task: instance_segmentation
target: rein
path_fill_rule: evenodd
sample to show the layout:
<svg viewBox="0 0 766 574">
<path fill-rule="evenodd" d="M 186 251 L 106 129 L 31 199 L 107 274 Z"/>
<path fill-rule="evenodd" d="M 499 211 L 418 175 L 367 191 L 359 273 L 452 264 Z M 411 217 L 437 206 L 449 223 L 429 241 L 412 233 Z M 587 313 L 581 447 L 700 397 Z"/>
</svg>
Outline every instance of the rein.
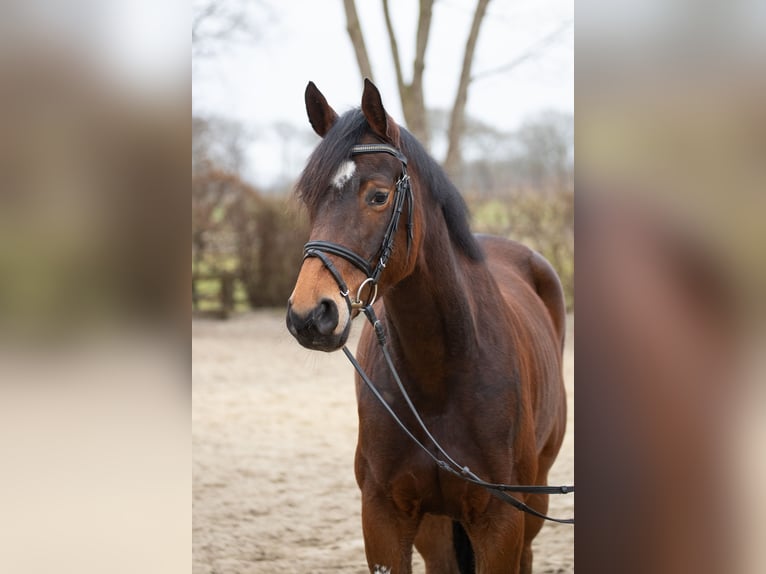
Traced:
<svg viewBox="0 0 766 574">
<path fill-rule="evenodd" d="M 405 200 L 409 202 L 407 230 L 407 249 L 409 254 L 412 239 L 413 201 L 409 177 L 406 170 L 407 159 L 397 148 L 383 144 L 360 144 L 352 147 L 351 155 L 370 153 L 387 153 L 399 159 L 402 164 L 402 173 L 396 184 L 394 207 L 379 250 L 378 260 L 374 267 L 369 261 L 342 245 L 326 241 L 310 241 L 304 245 L 304 258 L 318 257 L 336 281 L 351 313 L 351 309 L 360 309 L 371 323 L 388 367 L 407 405 L 421 429 L 433 444 L 438 452 L 446 461 L 441 459 L 425 446 L 399 418 L 366 373 L 348 348 L 344 346 L 342 350 L 372 393 L 397 424 L 418 447 L 431 458 L 439 468 L 466 481 L 487 489 L 492 495 L 522 511 L 543 519 L 560 523 L 574 524 L 574 518 L 566 519 L 553 518 L 539 512 L 507 493 L 569 494 L 574 492 L 574 486 L 510 485 L 493 483 L 482 480 L 466 466 L 461 465 L 448 454 L 430 432 L 417 411 L 401 381 L 387 347 L 384 326 L 375 314 L 372 306 L 377 295 L 377 283 L 393 250 L 394 239 Z M 347 285 L 327 254 L 339 256 L 365 273 L 367 277 L 357 290 L 356 299 L 352 300 Z M 373 290 L 370 298 L 365 304 L 361 300 L 361 293 L 367 283 L 371 283 Z"/>
<path fill-rule="evenodd" d="M 372 305 L 361 308 L 372 325 L 389 369 L 410 410 L 421 428 L 434 445 L 439 453 L 446 458 L 448 462 L 441 459 L 429 450 L 407 427 L 396 414 L 366 373 L 348 348 L 344 346 L 342 350 L 372 393 L 397 424 L 420 449 L 425 453 L 442 469 L 466 481 L 482 487 L 489 491 L 492 495 L 522 511 L 542 519 L 565 524 L 574 524 L 574 518 L 563 519 L 547 516 L 530 507 L 520 500 L 508 494 L 507 492 L 549 494 L 563 494 L 574 493 L 575 486 L 511 485 L 493 483 L 482 480 L 466 466 L 461 465 L 450 456 L 428 430 L 412 402 L 401 381 L 387 348 L 384 327 L 375 314 Z"/>
</svg>

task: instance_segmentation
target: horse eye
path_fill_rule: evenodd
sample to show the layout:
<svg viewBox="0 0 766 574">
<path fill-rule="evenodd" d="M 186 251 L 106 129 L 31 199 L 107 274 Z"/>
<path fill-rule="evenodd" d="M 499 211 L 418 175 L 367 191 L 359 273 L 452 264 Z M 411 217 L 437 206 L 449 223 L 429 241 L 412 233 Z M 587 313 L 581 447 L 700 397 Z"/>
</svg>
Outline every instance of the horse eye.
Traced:
<svg viewBox="0 0 766 574">
<path fill-rule="evenodd" d="M 368 198 L 368 204 L 373 205 L 384 205 L 387 201 L 390 192 L 379 190 L 375 190 Z"/>
</svg>

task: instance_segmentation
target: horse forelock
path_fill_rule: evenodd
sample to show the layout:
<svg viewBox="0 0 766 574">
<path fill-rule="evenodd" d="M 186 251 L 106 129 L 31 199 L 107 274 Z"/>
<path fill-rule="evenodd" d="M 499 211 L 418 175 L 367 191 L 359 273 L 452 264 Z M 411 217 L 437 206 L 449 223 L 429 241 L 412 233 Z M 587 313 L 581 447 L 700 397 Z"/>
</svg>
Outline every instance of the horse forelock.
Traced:
<svg viewBox="0 0 766 574">
<path fill-rule="evenodd" d="M 310 211 L 314 211 L 332 187 L 340 191 L 353 175 L 353 171 L 348 164 L 355 165 L 351 160 L 351 149 L 362 137 L 367 127 L 367 123 L 360 109 L 353 109 L 340 117 L 313 151 L 296 185 L 296 192 Z"/>
</svg>

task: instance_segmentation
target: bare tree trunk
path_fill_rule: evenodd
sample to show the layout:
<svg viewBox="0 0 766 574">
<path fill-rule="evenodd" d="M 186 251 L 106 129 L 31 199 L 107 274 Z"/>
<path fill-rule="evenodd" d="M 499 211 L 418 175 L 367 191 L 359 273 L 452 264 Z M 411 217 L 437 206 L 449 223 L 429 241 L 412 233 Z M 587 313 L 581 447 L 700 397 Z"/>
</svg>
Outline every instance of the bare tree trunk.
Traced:
<svg viewBox="0 0 766 574">
<path fill-rule="evenodd" d="M 430 134 L 424 94 L 423 78 L 425 67 L 425 54 L 429 39 L 434 0 L 419 0 L 419 15 L 416 36 L 416 46 L 411 83 L 407 83 L 404 76 L 398 44 L 390 13 L 388 0 L 382 0 L 382 4 L 397 81 L 405 124 L 409 131 L 428 149 L 430 142 Z M 445 164 L 449 172 L 451 167 L 457 169 L 460 165 L 459 141 L 462 134 L 468 89 L 471 79 L 471 69 L 480 28 L 485 15 L 489 0 L 478 0 L 469 36 L 466 45 L 460 82 L 450 122 L 449 139 L 449 149 Z M 362 75 L 373 78 L 358 17 L 354 0 L 344 0 L 348 24 L 347 29 L 353 45 Z"/>
<path fill-rule="evenodd" d="M 388 0 L 382 0 L 385 19 L 395 69 L 402 108 L 406 125 L 410 132 L 428 149 L 430 140 L 423 88 L 423 77 L 425 66 L 425 54 L 429 37 L 433 4 L 433 0 L 420 0 L 419 16 L 416 37 L 416 50 L 413 65 L 412 83 L 407 84 L 404 80 L 397 42 L 389 11 Z"/>
<path fill-rule="evenodd" d="M 412 82 L 406 94 L 408 101 L 402 101 L 408 126 L 412 132 L 428 150 L 430 144 L 430 135 L 428 127 L 423 87 L 423 77 L 425 66 L 425 53 L 428 41 L 432 16 L 433 0 L 421 0 L 416 40 L 416 51 L 413 66 L 413 73 Z"/>
<path fill-rule="evenodd" d="M 388 0 L 382 0 L 383 9 L 384 13 L 386 26 L 389 38 L 390 46 L 396 74 L 397 83 L 400 94 L 404 93 L 406 89 L 402 69 L 397 40 L 390 16 Z"/>
<path fill-rule="evenodd" d="M 373 80 L 372 70 L 367 52 L 363 35 L 358 17 L 354 0 L 344 0 L 344 5 L 347 21 L 347 30 L 352 43 L 362 77 Z"/>
<path fill-rule="evenodd" d="M 444 166 L 450 176 L 454 177 L 459 171 L 462 162 L 460 144 L 464 126 L 465 114 L 469 86 L 471 79 L 471 70 L 474 58 L 474 54 L 482 22 L 485 15 L 489 0 L 478 0 L 477 5 L 469 35 L 467 40 L 459 84 L 451 115 L 448 137 L 448 151 L 444 162 Z"/>
</svg>

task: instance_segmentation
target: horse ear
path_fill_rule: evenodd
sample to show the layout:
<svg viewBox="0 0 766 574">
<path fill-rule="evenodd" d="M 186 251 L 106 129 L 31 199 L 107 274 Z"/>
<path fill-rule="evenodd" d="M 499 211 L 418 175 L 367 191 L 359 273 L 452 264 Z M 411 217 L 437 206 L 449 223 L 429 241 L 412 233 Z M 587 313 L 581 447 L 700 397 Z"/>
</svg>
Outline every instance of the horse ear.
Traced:
<svg viewBox="0 0 766 574">
<path fill-rule="evenodd" d="M 338 118 L 337 113 L 328 104 L 326 99 L 313 82 L 309 81 L 305 91 L 305 100 L 308 117 L 313 128 L 320 137 L 324 137 Z"/>
<path fill-rule="evenodd" d="M 362 111 L 370 127 L 379 137 L 392 143 L 398 147 L 399 145 L 399 130 L 398 126 L 388 114 L 383 106 L 381 97 L 378 88 L 367 78 L 364 79 L 364 89 L 362 99 Z"/>
</svg>

